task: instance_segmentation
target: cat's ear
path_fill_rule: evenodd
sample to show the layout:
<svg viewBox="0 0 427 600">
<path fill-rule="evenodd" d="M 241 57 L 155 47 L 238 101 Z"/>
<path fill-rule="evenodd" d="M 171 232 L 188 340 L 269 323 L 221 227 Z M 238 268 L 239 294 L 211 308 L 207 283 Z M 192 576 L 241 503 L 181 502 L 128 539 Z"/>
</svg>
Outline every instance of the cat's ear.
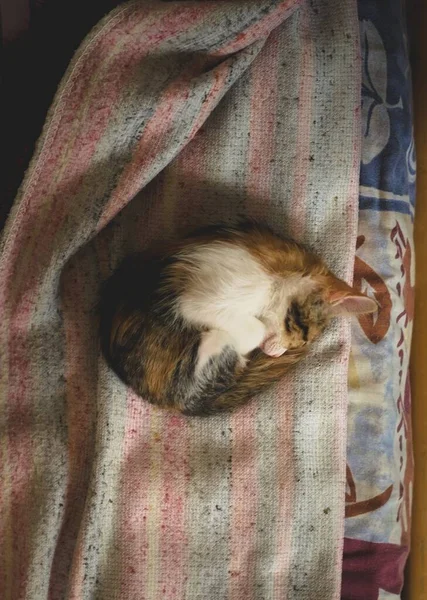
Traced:
<svg viewBox="0 0 427 600">
<path fill-rule="evenodd" d="M 332 301 L 330 302 L 332 309 L 332 313 L 335 315 L 359 315 L 373 313 L 378 310 L 378 305 L 373 299 L 359 293 L 354 293 L 350 295 L 341 295 Z"/>
<path fill-rule="evenodd" d="M 375 312 L 379 309 L 375 300 L 363 294 L 351 287 L 343 281 L 330 274 L 327 279 L 327 299 L 334 315 L 361 315 Z"/>
</svg>

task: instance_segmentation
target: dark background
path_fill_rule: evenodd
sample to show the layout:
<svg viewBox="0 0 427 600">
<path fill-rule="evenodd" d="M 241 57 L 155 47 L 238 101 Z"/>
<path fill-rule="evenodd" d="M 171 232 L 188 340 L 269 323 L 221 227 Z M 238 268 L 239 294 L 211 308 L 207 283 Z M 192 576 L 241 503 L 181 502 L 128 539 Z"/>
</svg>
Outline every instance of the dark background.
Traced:
<svg viewBox="0 0 427 600">
<path fill-rule="evenodd" d="M 107 13 L 124 0 L 0 0 L 1 44 L 2 125 L 1 129 L 2 151 L 2 165 L 0 177 L 0 226 L 1 230 L 34 150 L 35 143 L 40 135 L 46 115 L 60 81 L 75 51 L 91 28 Z"/>
</svg>

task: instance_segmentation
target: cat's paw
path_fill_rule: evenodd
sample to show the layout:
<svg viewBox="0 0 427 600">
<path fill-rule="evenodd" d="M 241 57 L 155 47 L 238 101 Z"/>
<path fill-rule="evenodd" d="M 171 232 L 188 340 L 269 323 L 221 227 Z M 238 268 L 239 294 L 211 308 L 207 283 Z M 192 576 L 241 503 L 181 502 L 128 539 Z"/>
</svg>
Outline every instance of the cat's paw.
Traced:
<svg viewBox="0 0 427 600">
<path fill-rule="evenodd" d="M 280 339 L 278 335 L 273 334 L 266 338 L 260 346 L 261 350 L 267 355 L 276 358 L 281 356 L 288 350 L 282 344 Z"/>
<path fill-rule="evenodd" d="M 266 333 L 265 325 L 258 319 L 254 317 L 245 317 L 247 318 L 236 319 L 234 323 L 230 325 L 229 330 L 235 341 L 235 345 L 236 349 L 240 355 L 245 356 L 257 348 L 265 337 Z"/>
<path fill-rule="evenodd" d="M 214 356 L 218 356 L 227 346 L 233 347 L 234 341 L 227 332 L 215 329 L 202 333 L 201 341 L 198 352 L 198 356 L 196 366 L 196 374 L 198 374 L 203 368 Z"/>
</svg>

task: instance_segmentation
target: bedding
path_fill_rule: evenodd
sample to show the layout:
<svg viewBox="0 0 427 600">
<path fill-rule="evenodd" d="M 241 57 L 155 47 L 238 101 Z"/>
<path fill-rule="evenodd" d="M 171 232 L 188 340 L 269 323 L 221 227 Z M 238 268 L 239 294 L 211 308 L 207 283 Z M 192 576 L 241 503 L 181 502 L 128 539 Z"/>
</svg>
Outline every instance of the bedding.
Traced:
<svg viewBox="0 0 427 600">
<path fill-rule="evenodd" d="M 413 481 L 413 465 L 411 419 L 411 398 L 409 378 L 409 358 L 413 316 L 414 274 L 413 224 L 415 200 L 415 156 L 413 136 L 410 69 L 404 7 L 398 0 L 385 3 L 359 0 L 362 65 L 362 118 L 363 134 L 360 179 L 358 236 L 355 263 L 355 280 L 362 289 L 370 292 L 377 299 L 380 308 L 377 316 L 360 318 L 352 327 L 352 346 L 349 373 L 349 394 L 346 508 L 342 599 L 374 600 L 399 597 L 403 584 L 403 572 L 410 545 L 411 505 Z"/>
<path fill-rule="evenodd" d="M 320 570 L 312 556 L 329 557 L 341 551 L 338 509 L 325 504 L 322 517 L 332 517 L 337 527 L 329 546 L 315 547 L 305 571 L 301 557 L 307 546 L 293 551 L 295 571 L 289 571 L 289 540 L 285 535 L 291 517 L 283 512 L 289 503 L 269 477 L 280 469 L 282 483 L 291 481 L 281 471 L 292 466 L 292 459 L 274 460 L 270 450 L 279 451 L 295 434 L 291 431 L 281 433 L 264 417 L 278 399 L 269 398 L 263 414 L 237 425 L 234 435 L 248 438 L 253 457 L 256 440 L 258 466 L 243 458 L 229 430 L 222 446 L 231 458 L 231 467 L 219 493 L 222 501 L 213 507 L 214 487 L 204 488 L 207 469 L 215 465 L 216 450 L 208 447 L 213 434 L 204 427 L 190 443 L 202 449 L 204 459 L 188 464 L 186 451 L 166 461 L 165 448 L 178 443 L 183 424 L 174 421 L 167 424 L 129 396 L 123 409 L 114 409 L 110 416 L 105 405 L 92 406 L 92 398 L 98 393 L 94 379 L 87 379 L 88 360 L 78 348 L 89 348 L 91 311 L 85 313 L 82 328 L 73 328 L 79 316 L 72 306 L 90 303 L 95 288 L 88 273 L 98 270 L 105 277 L 121 254 L 135 247 L 137 229 L 151 224 L 150 236 L 170 235 L 177 208 L 173 201 L 188 184 L 188 165 L 199 163 L 215 133 L 203 125 L 185 151 L 142 194 L 143 211 L 131 205 L 105 229 L 89 252 L 80 256 L 86 273 L 80 277 L 71 264 L 65 307 L 69 337 L 66 341 L 78 370 L 68 378 L 68 408 L 59 409 L 47 420 L 34 404 L 28 418 L 28 405 L 13 391 L 9 406 L 17 408 L 6 416 L 9 437 L 1 438 L 10 463 L 3 486 L 3 509 L 13 527 L 0 572 L 8 578 L 7 597 L 132 597 L 141 593 L 147 567 L 156 555 L 146 535 L 154 535 L 164 565 L 168 565 L 171 580 L 160 585 L 161 571 L 152 571 L 146 587 L 147 598 L 215 597 L 274 598 L 287 589 L 287 597 L 306 598 L 382 599 L 399 597 L 409 542 L 412 466 L 408 364 L 412 320 L 413 272 L 412 232 L 415 172 L 410 91 L 410 74 L 402 5 L 396 0 L 388 4 L 358 0 L 362 75 L 360 123 L 362 127 L 358 225 L 354 235 L 356 283 L 376 298 L 381 308 L 376 319 L 362 319 L 352 325 L 348 385 L 347 457 L 333 476 L 338 488 L 347 480 L 341 593 L 341 561 L 334 558 L 319 589 L 314 582 Z M 204 560 L 195 556 L 197 529 L 187 519 L 206 519 L 200 530 L 208 541 L 210 528 L 226 532 L 228 518 L 234 514 L 234 524 L 229 530 L 236 544 L 230 547 L 217 533 L 208 544 L 237 549 L 254 517 L 256 536 L 251 533 L 227 573 L 228 591 L 221 590 Z M 26 514 L 35 484 L 33 468 L 38 468 L 26 435 L 29 427 L 38 428 L 47 458 L 54 452 L 53 464 L 61 466 L 43 489 L 57 498 L 58 507 L 44 503 L 39 489 L 31 519 Z M 268 84 L 277 85 L 268 67 L 273 52 L 268 47 L 251 69 L 259 75 L 259 102 L 252 105 L 253 135 L 266 136 L 265 120 L 279 109 L 266 89 Z M 234 213 L 229 201 L 241 185 L 229 165 L 226 143 L 224 161 L 216 168 L 222 179 L 220 196 L 215 194 L 207 215 Z M 266 161 L 252 158 L 249 187 L 264 202 L 243 207 L 262 215 L 274 196 L 265 183 Z M 197 204 L 199 193 L 206 190 L 209 171 L 193 173 L 189 204 L 179 207 L 185 220 L 197 223 L 202 207 Z M 312 486 L 306 478 L 297 489 L 291 479 L 296 508 L 306 514 L 316 505 L 313 498 L 327 481 Z M 185 556 L 190 584 L 176 577 L 182 546 L 193 551 Z M 114 498 L 105 496 L 124 482 L 129 481 L 119 501 L 125 504 L 119 520 Z M 156 195 L 163 197 L 165 221 L 156 225 L 152 213 Z M 20 539 L 18 533 L 38 514 L 41 521 L 28 539 Z M 60 432 L 65 454 L 46 438 L 53 424 Z M 292 67 L 292 54 L 276 66 L 280 83 Z M 157 515 L 143 499 L 151 495 L 170 510 Z M 302 218 L 291 211 L 287 213 L 296 235 L 301 235 Z M 303 518 L 292 535 L 302 539 L 311 519 Z M 263 540 L 266 532 L 279 531 L 274 551 Z M 278 499 L 275 510 L 259 490 L 261 485 Z M 304 53 L 305 60 L 321 60 L 324 48 L 314 46 L 314 54 Z M 276 159 L 267 141 L 256 138 L 265 156 Z M 205 574 L 202 584 L 191 577 L 191 562 Z M 40 533 L 47 524 L 52 535 L 41 549 Z M 307 76 L 301 79 L 300 93 L 307 95 L 308 63 L 302 64 Z M 311 4 L 312 18 L 324 11 L 327 3 Z M 101 566 L 108 556 L 116 556 L 110 574 Z M 122 421 L 124 429 L 111 431 L 110 417 Z M 257 489 L 257 503 L 247 502 L 248 511 L 238 510 Z M 214 131 L 225 117 L 219 106 L 219 116 L 212 115 Z M 37 331 L 33 329 L 26 343 L 41 344 Z M 262 442 L 266 430 L 275 440 L 270 449 Z M 230 115 L 228 125 L 237 137 L 241 132 Z M 153 478 L 155 483 L 144 493 L 144 477 Z M 229 116 L 234 93 L 231 89 L 225 111 Z M 339 491 L 327 493 L 337 508 Z M 308 184 L 299 175 L 295 183 L 302 189 Z M 20 358 L 23 346 L 16 345 L 13 357 Z M 195 468 L 199 478 L 184 484 Z M 114 387 L 114 399 L 124 398 L 123 392 Z M 296 30 L 307 40 L 311 29 Z M 25 156 L 14 167 L 21 174 Z M 94 419 L 100 417 L 103 429 L 96 429 Z M 301 131 L 300 143 L 306 143 L 308 133 Z M 25 479 L 33 472 L 32 489 Z M 345 426 L 345 410 L 337 422 Z M 21 149 L 32 148 L 30 137 Z M 256 119 L 263 117 L 263 125 L 257 129 Z M 290 389 L 282 389 L 282 397 L 289 397 Z M 98 385 L 105 385 L 103 369 Z M 216 569 L 219 563 L 207 552 Z M 228 490 L 228 500 L 224 506 L 224 490 Z M 162 449 L 153 453 L 150 444 Z M 300 161 L 306 150 L 299 148 Z M 284 420 L 292 414 L 283 410 Z M 95 432 L 95 442 L 88 439 Z"/>
</svg>

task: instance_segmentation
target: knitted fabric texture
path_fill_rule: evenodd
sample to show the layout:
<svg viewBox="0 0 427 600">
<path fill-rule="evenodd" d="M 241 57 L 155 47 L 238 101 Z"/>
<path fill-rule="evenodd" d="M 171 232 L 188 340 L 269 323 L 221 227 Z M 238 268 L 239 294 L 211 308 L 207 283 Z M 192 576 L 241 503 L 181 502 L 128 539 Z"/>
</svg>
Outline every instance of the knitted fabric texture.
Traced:
<svg viewBox="0 0 427 600">
<path fill-rule="evenodd" d="M 5 228 L 0 246 L 0 405 L 2 429 L 0 451 L 0 577 L 3 599 L 232 600 L 331 600 L 339 598 L 343 534 L 347 376 L 350 331 L 348 322 L 335 323 L 315 346 L 309 358 L 276 387 L 234 414 L 193 420 L 157 411 L 131 393 L 107 367 L 99 353 L 96 308 L 100 285 L 126 254 L 204 224 L 247 216 L 267 221 L 275 229 L 310 245 L 339 276 L 351 281 L 357 224 L 358 169 L 360 158 L 360 66 L 356 4 L 352 0 L 280 1 L 271 0 L 203 1 L 195 2 L 133 2 L 120 7 L 104 19 L 78 50 L 58 91 L 36 151 Z"/>
</svg>

